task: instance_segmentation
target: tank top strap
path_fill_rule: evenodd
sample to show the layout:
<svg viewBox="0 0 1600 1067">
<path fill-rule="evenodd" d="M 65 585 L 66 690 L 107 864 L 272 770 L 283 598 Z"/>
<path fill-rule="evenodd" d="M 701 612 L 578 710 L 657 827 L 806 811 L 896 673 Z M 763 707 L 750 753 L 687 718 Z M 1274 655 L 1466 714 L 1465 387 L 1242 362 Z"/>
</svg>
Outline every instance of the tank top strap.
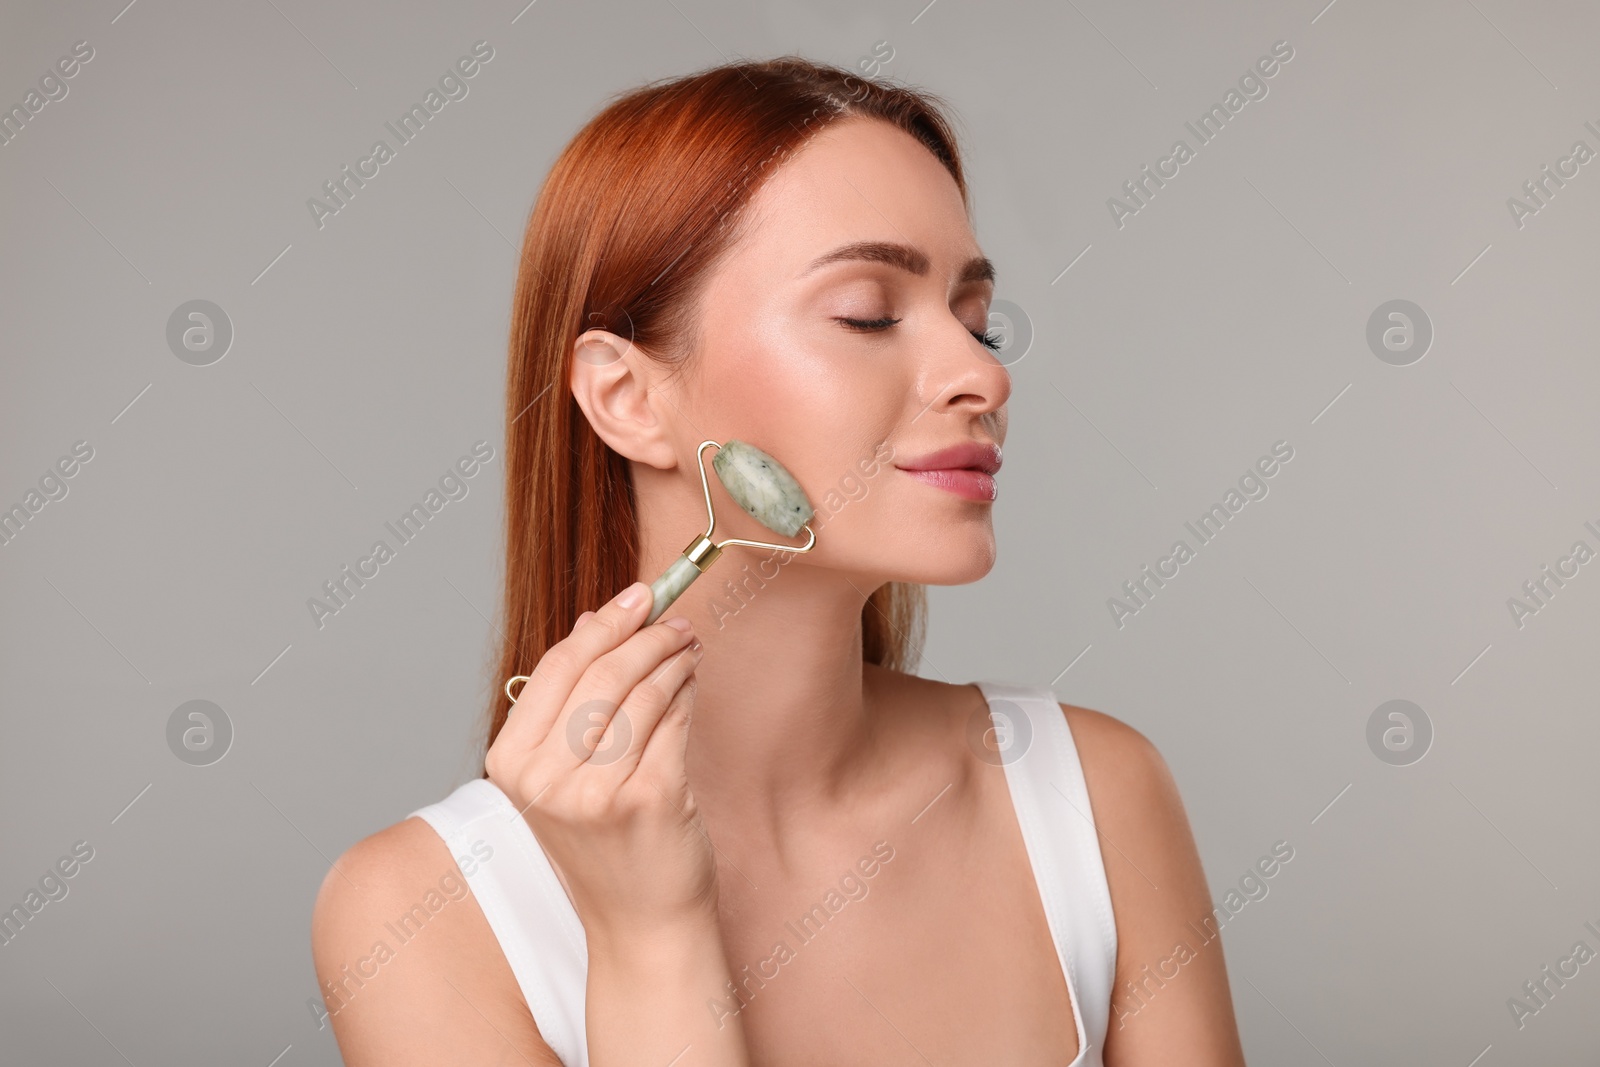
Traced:
<svg viewBox="0 0 1600 1067">
<path fill-rule="evenodd" d="M 567 1067 L 587 1067 L 585 1000 L 588 967 L 587 948 L 582 923 L 534 833 L 506 795 L 486 778 L 467 781 L 442 800 L 411 813 L 427 822 L 446 842 L 503 951 L 544 1040 Z"/>
<path fill-rule="evenodd" d="M 1109 1019 L 1117 952 L 1116 929 L 1097 831 L 1076 743 L 1064 714 L 1051 689 L 985 681 L 976 683 L 984 694 L 997 735 L 997 759 L 1002 763 L 1050 930 L 1073 998 L 1079 1031 L 1080 1053 L 1069 1067 L 1099 1067 Z"/>
</svg>

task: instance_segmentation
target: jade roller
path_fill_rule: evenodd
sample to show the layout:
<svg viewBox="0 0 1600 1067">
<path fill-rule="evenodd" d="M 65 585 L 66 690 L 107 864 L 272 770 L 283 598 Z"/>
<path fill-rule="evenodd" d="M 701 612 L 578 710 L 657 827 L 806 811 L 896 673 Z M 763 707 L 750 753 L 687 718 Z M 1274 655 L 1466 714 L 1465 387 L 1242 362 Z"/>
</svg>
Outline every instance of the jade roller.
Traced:
<svg viewBox="0 0 1600 1067">
<path fill-rule="evenodd" d="M 645 625 L 652 623 L 716 560 L 725 546 L 740 545 L 796 552 L 811 551 L 817 535 L 807 524 L 815 512 L 795 478 L 771 456 L 744 441 L 730 440 L 725 446 L 709 439 L 700 444 L 697 457 L 708 516 L 708 529 L 694 539 L 651 586 L 653 604 Z M 792 546 L 732 538 L 717 542 L 712 541 L 716 521 L 704 463 L 705 448 L 718 447 L 712 462 L 717 477 L 734 501 L 765 527 L 790 538 L 803 529 L 810 535 L 804 545 Z"/>
<path fill-rule="evenodd" d="M 701 443 L 696 453 L 708 516 L 707 532 L 697 536 L 651 586 L 653 604 L 645 624 L 652 623 L 716 560 L 726 545 L 741 545 L 800 553 L 812 550 L 817 537 L 808 524 L 815 511 L 796 480 L 780 463 L 754 446 L 732 439 L 724 446 L 710 439 Z M 715 445 L 718 450 L 712 461 L 715 472 L 728 493 L 740 507 L 767 528 L 791 538 L 804 528 L 809 536 L 805 545 L 792 546 L 732 538 L 714 543 L 715 518 L 704 461 L 704 450 Z M 519 695 L 513 692 L 513 683 L 526 683 L 530 676 L 513 676 L 503 685 L 507 698 L 514 703 Z"/>
</svg>

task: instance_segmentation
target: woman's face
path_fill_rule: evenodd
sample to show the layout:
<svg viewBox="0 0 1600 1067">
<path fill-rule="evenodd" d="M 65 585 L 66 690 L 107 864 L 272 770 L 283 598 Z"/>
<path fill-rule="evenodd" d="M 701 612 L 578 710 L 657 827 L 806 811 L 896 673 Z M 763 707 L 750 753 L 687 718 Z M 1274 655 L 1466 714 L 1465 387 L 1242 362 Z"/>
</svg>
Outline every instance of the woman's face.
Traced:
<svg viewBox="0 0 1600 1067">
<path fill-rule="evenodd" d="M 711 275 L 702 296 L 701 342 L 684 374 L 661 382 L 672 403 L 661 410 L 686 476 L 699 492 L 695 450 L 702 439 L 740 439 L 767 451 L 792 471 L 816 509 L 817 547 L 789 564 L 847 571 L 875 581 L 963 584 L 984 576 L 995 562 L 991 477 L 973 469 L 912 474 L 907 468 L 972 468 L 984 465 L 983 453 L 934 455 L 955 446 L 981 446 L 992 468 L 1005 434 L 1010 375 L 983 341 L 993 285 L 952 177 L 924 146 L 898 128 L 879 120 L 851 119 L 829 125 L 781 164 L 753 197 L 745 233 Z M 784 541 L 737 513 L 727 523 L 719 506 L 719 535 Z"/>
</svg>

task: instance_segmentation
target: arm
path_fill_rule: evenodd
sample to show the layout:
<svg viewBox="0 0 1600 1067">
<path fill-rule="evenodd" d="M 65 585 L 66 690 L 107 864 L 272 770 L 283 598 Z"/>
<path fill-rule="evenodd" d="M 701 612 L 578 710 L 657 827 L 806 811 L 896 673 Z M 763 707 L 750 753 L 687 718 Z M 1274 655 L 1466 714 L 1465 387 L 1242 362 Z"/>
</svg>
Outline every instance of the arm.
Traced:
<svg viewBox="0 0 1600 1067">
<path fill-rule="evenodd" d="M 1149 1067 L 1180 1062 L 1193 1067 L 1243 1067 L 1245 1062 L 1234 1015 L 1220 936 L 1214 933 L 1206 941 L 1204 921 L 1212 919 L 1210 892 L 1177 786 L 1161 754 L 1140 732 L 1113 718 L 1092 710 L 1062 704 L 1080 752 L 1113 905 L 1118 941 L 1116 975 L 1104 1052 L 1106 1067 Z"/>
<path fill-rule="evenodd" d="M 312 923 L 312 946 L 319 987 L 346 1067 L 422 1067 L 441 1063 L 494 1065 L 521 1062 L 537 1067 L 561 1067 L 560 1061 L 542 1040 L 491 928 L 470 892 L 451 900 L 403 945 L 386 926 L 439 888 L 441 878 L 461 876 L 450 851 L 430 826 L 413 817 L 353 845 L 327 874 L 317 898 Z"/>
<path fill-rule="evenodd" d="M 715 920 L 686 923 L 682 929 L 657 930 L 652 937 L 590 935 L 586 1018 L 590 1059 L 593 1065 L 655 1064 L 676 1067 L 749 1067 L 741 1017 L 718 1018 L 707 1005 L 721 1002 L 732 979 Z"/>
</svg>

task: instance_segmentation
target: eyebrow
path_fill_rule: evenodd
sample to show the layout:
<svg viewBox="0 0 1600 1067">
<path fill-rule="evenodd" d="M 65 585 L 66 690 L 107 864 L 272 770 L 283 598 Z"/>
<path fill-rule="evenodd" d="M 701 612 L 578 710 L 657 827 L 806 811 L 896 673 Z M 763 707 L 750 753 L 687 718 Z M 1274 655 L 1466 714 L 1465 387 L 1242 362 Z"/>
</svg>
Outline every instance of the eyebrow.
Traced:
<svg viewBox="0 0 1600 1067">
<path fill-rule="evenodd" d="M 842 261 L 863 261 L 883 263 L 919 276 L 925 276 L 931 267 L 928 255 L 913 246 L 892 242 L 866 240 L 844 245 L 817 258 L 801 274 L 807 274 L 829 264 Z M 996 271 L 992 261 L 980 254 L 963 264 L 958 274 L 957 283 L 994 280 Z"/>
</svg>

